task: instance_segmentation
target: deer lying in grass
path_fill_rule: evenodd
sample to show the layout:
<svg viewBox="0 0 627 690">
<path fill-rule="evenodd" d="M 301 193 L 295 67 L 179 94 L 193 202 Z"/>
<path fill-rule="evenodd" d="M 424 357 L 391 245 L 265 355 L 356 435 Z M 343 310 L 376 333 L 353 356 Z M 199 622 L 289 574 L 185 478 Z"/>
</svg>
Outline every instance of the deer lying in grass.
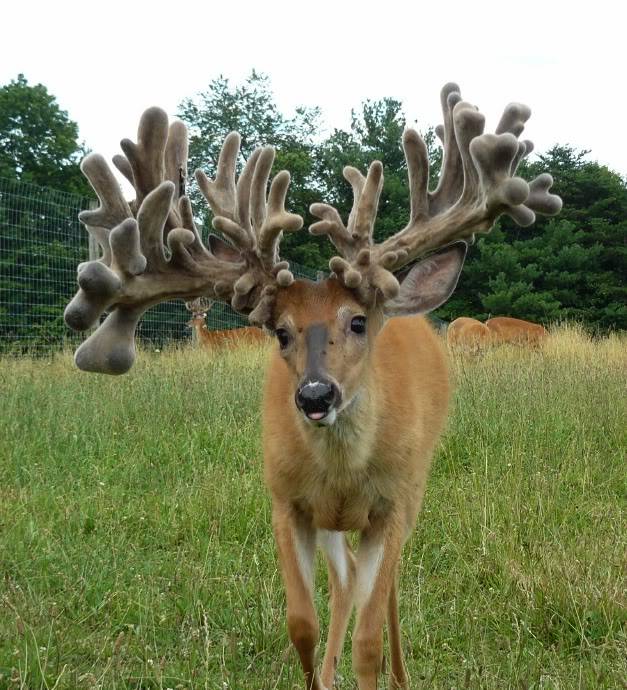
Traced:
<svg viewBox="0 0 627 690">
<path fill-rule="evenodd" d="M 416 131 L 408 130 L 402 137 L 409 177 L 410 211 L 408 226 L 376 245 L 373 230 L 383 179 L 381 163 L 373 162 L 365 177 L 353 167 L 343 171 L 353 190 L 354 204 L 346 224 L 333 207 L 315 203 L 310 210 L 320 219 L 309 231 L 327 235 L 340 254 L 330 261 L 331 277 L 318 283 L 296 280 L 278 254 L 281 234 L 300 229 L 303 219 L 284 210 L 289 174 L 281 171 L 266 191 L 274 155 L 271 148 L 256 149 L 235 179 L 240 137 L 231 133 L 224 142 L 214 183 L 199 171 L 196 179 L 214 214 L 213 224 L 230 242 L 213 237 L 205 248 L 195 227 L 184 189 L 186 138 L 181 122 L 168 127 L 165 113 L 153 108 L 142 116 L 137 145 L 125 139 L 115 165 L 133 182 L 138 197 L 129 207 L 103 158 L 90 154 L 81 165 L 101 200 L 100 209 L 81 213 L 81 219 L 103 247 L 103 260 L 79 266 L 79 291 L 65 312 L 67 324 L 78 329 L 90 328 L 105 309 L 110 315 L 76 352 L 75 362 L 84 370 L 118 374 L 130 369 L 134 358 L 133 333 L 145 309 L 165 299 L 205 296 L 226 301 L 257 325 L 265 325 L 276 333 L 277 345 L 267 369 L 263 411 L 264 472 L 273 501 L 273 524 L 286 591 L 288 632 L 300 658 L 308 690 L 331 689 L 351 610 L 357 608 L 353 645 L 353 664 L 360 690 L 375 690 L 382 667 L 384 623 L 387 619 L 392 687 L 408 688 L 399 625 L 396 580 L 401 551 L 419 512 L 432 455 L 447 415 L 449 387 L 445 353 L 422 314 L 444 303 L 455 287 L 469 241 L 476 232 L 487 232 L 502 212 L 527 226 L 535 219 L 534 211 L 554 214 L 562 202 L 548 193 L 553 180 L 545 174 L 528 183 L 514 176 L 518 162 L 531 150 L 531 143 L 517 141 L 530 110 L 514 103 L 506 108 L 495 134 L 483 134 L 484 119 L 474 106 L 462 101 L 457 85 L 449 84 L 442 90 L 444 159 L 438 188 L 429 193 L 427 148 Z M 321 674 L 315 662 L 319 631 L 313 600 L 314 555 L 318 544 L 326 556 L 331 587 L 331 623 Z M 345 534 L 353 530 L 360 535 L 356 553 L 349 547 Z"/>
<path fill-rule="evenodd" d="M 213 301 L 201 298 L 186 303 L 186 308 L 192 313 L 192 318 L 187 322 L 187 326 L 195 330 L 197 342 L 202 348 L 213 349 L 235 347 L 239 345 L 263 345 L 269 343 L 269 338 L 261 329 L 254 327 L 244 327 L 221 330 L 211 330 L 207 328 L 206 319 L 208 311 L 212 308 Z"/>
<path fill-rule="evenodd" d="M 450 323 L 446 332 L 447 346 L 452 349 L 468 350 L 475 352 L 490 344 L 491 340 L 491 333 L 487 326 L 476 319 L 468 317 L 459 317 Z"/>
<path fill-rule="evenodd" d="M 507 343 L 536 346 L 541 344 L 548 334 L 546 330 L 543 326 L 527 321 L 511 317 L 493 317 L 484 323 L 491 333 L 491 341 L 494 343 Z"/>
<path fill-rule="evenodd" d="M 543 326 L 519 319 L 508 317 L 495 317 L 483 323 L 474 318 L 466 317 L 459 317 L 449 324 L 447 331 L 447 343 L 450 349 L 469 350 L 475 352 L 487 346 L 505 344 L 515 344 L 531 346 L 540 345 L 547 335 L 547 331 Z"/>
</svg>

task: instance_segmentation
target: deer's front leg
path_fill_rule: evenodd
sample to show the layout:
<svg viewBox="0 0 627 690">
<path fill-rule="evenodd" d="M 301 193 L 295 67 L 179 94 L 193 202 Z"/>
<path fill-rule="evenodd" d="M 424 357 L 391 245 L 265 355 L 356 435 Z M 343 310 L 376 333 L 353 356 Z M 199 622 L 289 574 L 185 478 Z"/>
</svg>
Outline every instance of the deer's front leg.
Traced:
<svg viewBox="0 0 627 690">
<path fill-rule="evenodd" d="M 377 690 L 377 680 L 381 670 L 383 655 L 383 630 L 389 606 L 390 595 L 394 593 L 397 568 L 404 539 L 404 522 L 396 515 L 388 515 L 385 520 L 376 523 L 362 534 L 361 540 L 357 553 L 357 577 L 356 596 L 357 616 L 353 640 L 353 666 L 357 676 L 359 690 Z"/>
<path fill-rule="evenodd" d="M 322 667 L 321 678 L 324 685 L 329 689 L 333 687 L 337 667 L 343 647 L 347 626 L 353 606 L 356 567 L 353 552 L 348 544 L 344 533 L 335 531 L 319 530 L 318 535 L 318 542 L 325 554 L 328 566 L 330 595 L 330 623 L 326 649 Z"/>
<path fill-rule="evenodd" d="M 275 502 L 273 509 L 273 525 L 287 600 L 287 623 L 289 636 L 298 653 L 305 676 L 307 690 L 324 690 L 316 671 L 316 652 L 319 636 L 319 626 L 312 595 L 314 574 L 314 561 L 316 546 L 316 531 L 306 517 L 296 512 L 291 506 Z"/>
</svg>

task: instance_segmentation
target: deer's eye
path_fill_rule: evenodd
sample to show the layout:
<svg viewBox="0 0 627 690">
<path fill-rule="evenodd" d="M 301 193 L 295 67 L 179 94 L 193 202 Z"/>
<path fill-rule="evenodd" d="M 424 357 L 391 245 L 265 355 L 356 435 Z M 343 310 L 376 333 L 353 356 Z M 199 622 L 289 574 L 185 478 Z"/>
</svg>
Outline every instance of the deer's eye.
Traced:
<svg viewBox="0 0 627 690">
<path fill-rule="evenodd" d="M 279 343 L 281 350 L 285 349 L 289 345 L 290 339 L 289 333 L 284 329 L 280 328 L 275 330 L 275 334 Z"/>
<path fill-rule="evenodd" d="M 352 318 L 350 326 L 352 332 L 358 334 L 364 334 L 366 331 L 366 316 L 356 316 Z"/>
</svg>

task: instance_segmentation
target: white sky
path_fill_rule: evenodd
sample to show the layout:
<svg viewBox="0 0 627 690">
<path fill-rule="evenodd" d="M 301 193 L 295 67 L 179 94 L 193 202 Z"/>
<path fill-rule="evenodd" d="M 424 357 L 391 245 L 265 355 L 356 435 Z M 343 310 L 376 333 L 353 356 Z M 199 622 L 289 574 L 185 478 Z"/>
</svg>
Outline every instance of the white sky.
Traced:
<svg viewBox="0 0 627 690">
<path fill-rule="evenodd" d="M 139 115 L 149 105 L 160 105 L 174 115 L 181 100 L 205 89 L 211 79 L 221 74 L 240 82 L 253 68 L 269 74 L 279 107 L 289 115 L 297 105 L 319 105 L 328 128 L 348 126 L 351 109 L 367 98 L 394 97 L 403 101 L 408 121 L 418 120 L 419 128 L 440 123 L 439 90 L 446 81 L 457 81 L 465 98 L 480 107 L 492 131 L 506 103 L 518 100 L 531 106 L 533 114 L 525 133 L 541 152 L 556 142 L 591 149 L 590 157 L 625 175 L 627 171 L 627 147 L 624 136 L 615 135 L 614 127 L 624 130 L 626 108 L 625 85 L 627 70 L 625 24 L 618 0 L 581 3 L 527 0 L 419 2 L 319 0 L 306 3 L 282 0 L 199 2 L 112 0 L 100 3 L 20 0 L 3 3 L 0 19 L 0 86 L 23 72 L 31 83 L 43 82 L 80 127 L 81 138 L 91 149 L 112 157 L 122 137 L 135 137 Z"/>
</svg>

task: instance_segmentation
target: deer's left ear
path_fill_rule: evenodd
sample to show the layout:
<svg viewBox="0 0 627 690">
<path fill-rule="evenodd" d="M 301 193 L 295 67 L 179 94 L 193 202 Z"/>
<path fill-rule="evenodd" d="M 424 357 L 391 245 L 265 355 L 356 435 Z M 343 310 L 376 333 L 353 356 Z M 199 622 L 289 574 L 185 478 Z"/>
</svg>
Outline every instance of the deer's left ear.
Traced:
<svg viewBox="0 0 627 690">
<path fill-rule="evenodd" d="M 383 307 L 387 316 L 399 316 L 423 313 L 427 313 L 437 308 L 447 301 L 455 289 L 461 272 L 467 251 L 467 244 L 463 241 L 457 242 L 434 254 L 418 262 L 396 275 L 401 285 L 399 294 L 396 298 L 387 301 Z"/>
</svg>

